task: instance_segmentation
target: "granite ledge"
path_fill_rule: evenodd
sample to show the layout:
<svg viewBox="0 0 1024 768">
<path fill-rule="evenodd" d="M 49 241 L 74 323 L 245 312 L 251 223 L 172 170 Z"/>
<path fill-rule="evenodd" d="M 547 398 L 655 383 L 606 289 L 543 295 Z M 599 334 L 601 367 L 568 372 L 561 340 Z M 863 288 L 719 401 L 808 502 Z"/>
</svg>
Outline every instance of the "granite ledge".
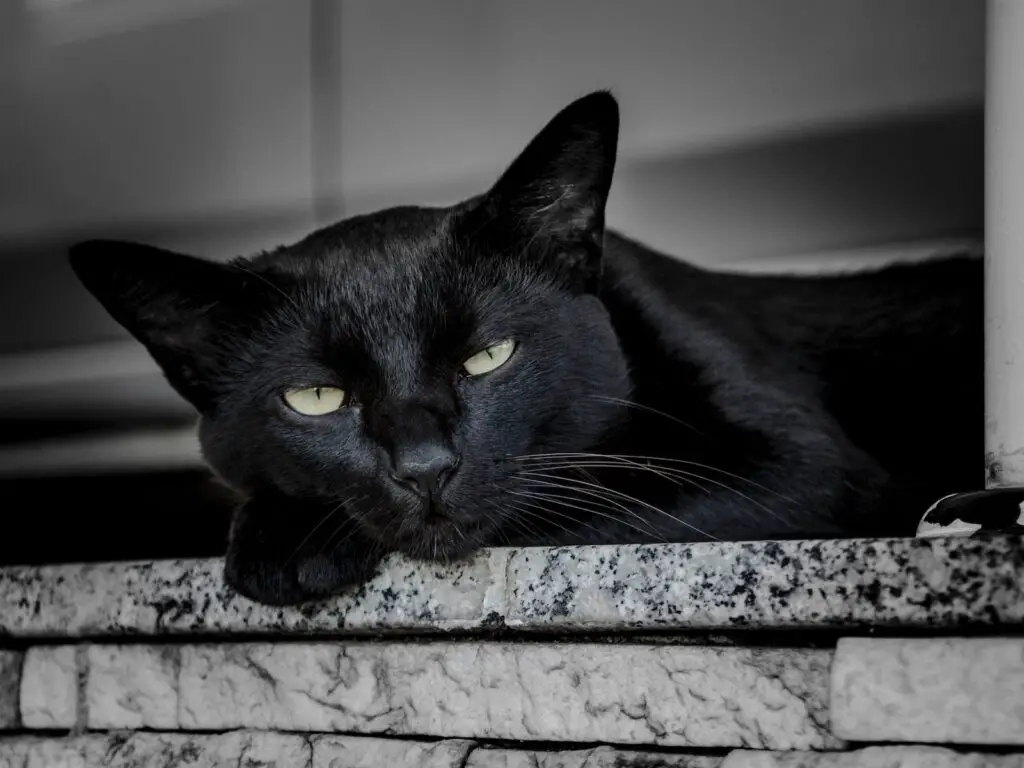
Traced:
<svg viewBox="0 0 1024 768">
<path fill-rule="evenodd" d="M 720 764 L 718 768 L 1024 768 L 1024 753 L 965 752 L 929 745 L 902 746 L 872 746 L 847 752 L 774 752 L 747 750 L 735 750 L 728 754 Z"/>
<path fill-rule="evenodd" d="M 395 632 L 477 632 L 500 626 L 524 632 L 547 631 L 794 629 L 833 627 L 957 628 L 967 626 L 1024 626 L 1024 539 L 1018 535 L 980 538 L 798 541 L 635 546 L 498 549 L 481 552 L 472 560 L 444 566 L 390 557 L 368 584 L 327 601 L 298 608 L 274 608 L 258 605 L 231 593 L 222 583 L 220 559 L 0 568 L 0 634 L 18 638 L 42 638 L 260 634 L 356 635 Z"/>
<path fill-rule="evenodd" d="M 136 768 L 272 768 L 717 768 L 723 758 L 682 753 L 621 750 L 606 746 L 572 751 L 539 751 L 528 749 L 492 749 L 467 740 L 422 741 L 367 737 L 303 735 L 274 732 L 240 731 L 217 735 L 129 732 L 61 737 L 0 737 L 0 766 L 23 768 L 65 768 L 78 767 Z"/>
<path fill-rule="evenodd" d="M 1000 754 L 955 751 L 931 746 L 874 747 L 848 752 L 817 753 L 735 750 L 722 757 L 670 752 L 637 752 L 604 747 L 572 751 L 536 751 L 528 749 L 492 749 L 470 741 L 448 740 L 427 742 L 366 737 L 312 736 L 270 732 L 239 731 L 216 735 L 131 732 L 63 737 L 0 737 L 0 766 L 23 768 L 89 767 L 118 768 L 234 768 L 241 765 L 263 768 L 482 768 L 1024 768 L 1024 753 Z"/>
<path fill-rule="evenodd" d="M 462 768 L 475 745 L 472 741 L 451 740 L 428 742 L 340 736 L 310 736 L 278 732 L 242 731 L 213 735 L 128 731 L 124 732 L 58 737 L 14 736 L 0 739 L 0 768 L 172 768 L 341 768 Z"/>
</svg>

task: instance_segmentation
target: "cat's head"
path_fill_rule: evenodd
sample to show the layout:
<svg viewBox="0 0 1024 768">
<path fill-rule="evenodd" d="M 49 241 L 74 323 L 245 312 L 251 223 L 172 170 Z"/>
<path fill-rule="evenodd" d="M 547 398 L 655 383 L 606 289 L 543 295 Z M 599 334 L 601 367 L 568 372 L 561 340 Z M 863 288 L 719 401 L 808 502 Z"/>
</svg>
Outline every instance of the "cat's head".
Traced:
<svg viewBox="0 0 1024 768">
<path fill-rule="evenodd" d="M 532 527 L 537 500 L 514 495 L 523 455 L 580 451 L 595 445 L 620 412 L 608 400 L 629 396 L 627 367 L 600 295 L 605 205 L 616 159 L 618 105 L 603 91 L 574 102 L 551 120 L 486 194 L 450 208 L 396 208 L 346 220 L 272 252 L 223 265 L 136 244 L 91 240 L 72 249 L 72 268 L 110 314 L 147 347 L 173 387 L 199 411 L 203 453 L 220 478 L 254 499 L 263 495 L 337 513 L 318 536 L 312 533 L 317 521 L 280 504 L 280 519 L 262 521 L 259 537 L 234 536 L 228 559 L 301 560 L 304 538 L 321 557 L 344 520 L 378 548 L 445 560 L 503 540 L 501 532 Z"/>
</svg>

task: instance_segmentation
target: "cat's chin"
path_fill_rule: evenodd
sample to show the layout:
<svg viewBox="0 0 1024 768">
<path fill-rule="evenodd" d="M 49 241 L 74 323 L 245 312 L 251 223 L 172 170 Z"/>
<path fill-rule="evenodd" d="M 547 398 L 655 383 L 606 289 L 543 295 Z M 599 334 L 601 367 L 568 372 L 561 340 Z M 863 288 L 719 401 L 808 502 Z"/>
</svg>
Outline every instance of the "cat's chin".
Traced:
<svg viewBox="0 0 1024 768">
<path fill-rule="evenodd" d="M 469 557 L 483 546 L 478 536 L 466 531 L 450 520 L 439 520 L 425 523 L 416 530 L 401 538 L 390 543 L 392 548 L 413 559 L 439 563 L 448 563 Z"/>
</svg>

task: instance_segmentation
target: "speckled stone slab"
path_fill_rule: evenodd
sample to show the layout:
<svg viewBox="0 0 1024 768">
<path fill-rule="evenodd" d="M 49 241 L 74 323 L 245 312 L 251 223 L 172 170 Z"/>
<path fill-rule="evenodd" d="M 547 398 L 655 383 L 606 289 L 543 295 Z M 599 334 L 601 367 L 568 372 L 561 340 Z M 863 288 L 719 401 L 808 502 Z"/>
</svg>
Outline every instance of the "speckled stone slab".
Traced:
<svg viewBox="0 0 1024 768">
<path fill-rule="evenodd" d="M 523 631 L 590 631 L 628 628 L 717 630 L 750 628 L 893 627 L 958 627 L 970 624 L 1024 626 L 1024 537 L 1005 536 L 996 538 L 973 538 L 733 543 L 646 546 L 497 549 L 484 552 L 471 561 L 442 567 L 390 557 L 370 583 L 333 599 L 300 608 L 269 608 L 238 597 L 223 586 L 220 560 L 0 569 L 0 633 L 23 638 L 304 633 L 339 634 L 481 630 L 503 625 Z"/>
<path fill-rule="evenodd" d="M 188 734 L 137 732 L 44 738 L 20 737 L 0 738 L 0 768 L 717 768 L 722 758 L 660 752 L 642 752 L 601 747 L 576 751 L 542 751 L 483 748 L 468 740 L 423 741 L 369 737 L 289 734 L 259 731 L 240 731 L 224 734 Z"/>
<path fill-rule="evenodd" d="M 368 737 L 354 737 L 316 736 L 311 738 L 313 760 L 311 768 L 465 768 L 467 760 L 476 745 L 472 741 L 451 739 L 429 742 Z"/>
<path fill-rule="evenodd" d="M 22 662 L 22 656 L 20 652 L 0 650 L 0 730 L 19 727 L 19 690 Z"/>
<path fill-rule="evenodd" d="M 720 768 L 1024 768 L 1024 754 L 993 754 L 974 752 L 959 752 L 944 748 L 929 746 L 879 746 L 846 752 L 818 753 L 796 752 L 766 752 L 738 750 L 732 752 L 720 763 Z"/>
<path fill-rule="evenodd" d="M 79 722 L 91 729 L 151 728 L 196 731 L 243 729 L 578 742 L 703 747 L 747 746 L 784 749 L 816 749 L 841 744 L 829 734 L 827 706 L 830 651 L 691 647 L 686 645 L 496 643 L 492 642 L 354 643 L 290 643 L 94 646 L 78 658 L 100 663 L 85 670 L 86 712 Z"/>
<path fill-rule="evenodd" d="M 942 638 L 924 639 L 842 638 L 838 643 L 831 679 L 831 713 L 833 732 L 851 740 L 870 742 L 906 742 L 1007 745 L 1024 745 L 1024 637 L 1002 638 Z"/>
<path fill-rule="evenodd" d="M 721 765 L 722 757 L 714 756 L 621 750 L 606 746 L 591 749 L 568 751 L 542 751 L 477 748 L 471 752 L 464 768 L 717 768 Z"/>
<path fill-rule="evenodd" d="M 1024 538 L 1006 537 L 992 540 L 954 539 L 845 540 L 703 544 L 664 548 L 660 546 L 542 550 L 522 550 L 511 555 L 508 567 L 509 600 L 506 624 L 528 628 L 716 628 L 931 627 L 971 624 L 1024 624 Z"/>
<path fill-rule="evenodd" d="M 308 736 L 270 732 L 239 731 L 231 733 L 210 735 L 196 734 L 133 732 L 49 738 L 14 737 L 0 738 L 0 768 L 416 768 L 463 768 L 474 742 L 453 740 L 429 742 L 341 736 Z"/>
<path fill-rule="evenodd" d="M 271 733 L 237 732 L 213 735 L 150 733 L 99 734 L 60 738 L 0 737 L 0 768 L 235 768 L 240 765 L 255 768 L 302 768 L 313 765 L 313 745 L 309 739 L 298 735 Z"/>
</svg>

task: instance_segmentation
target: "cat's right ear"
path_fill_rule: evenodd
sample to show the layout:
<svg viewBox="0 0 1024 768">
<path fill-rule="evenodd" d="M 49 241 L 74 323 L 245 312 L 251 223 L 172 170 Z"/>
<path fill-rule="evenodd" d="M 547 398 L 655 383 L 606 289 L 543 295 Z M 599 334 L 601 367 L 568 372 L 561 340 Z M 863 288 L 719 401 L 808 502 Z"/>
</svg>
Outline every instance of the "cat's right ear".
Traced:
<svg viewBox="0 0 1024 768">
<path fill-rule="evenodd" d="M 502 251 L 533 251 L 541 262 L 565 279 L 568 285 L 584 290 L 593 290 L 599 277 L 604 235 L 605 209 L 615 167 L 619 126 L 619 111 L 616 99 L 608 91 L 597 91 L 576 100 L 556 114 L 538 133 L 467 216 L 468 229 L 472 232 L 490 232 L 502 242 Z"/>
<path fill-rule="evenodd" d="M 94 240 L 74 245 L 69 252 L 70 265 L 81 282 L 115 320 L 145 346 L 176 391 L 202 413 L 211 406 L 211 382 L 216 376 L 218 352 L 216 340 L 240 300 L 243 286 L 238 271 L 230 267 L 150 246 L 118 241 Z"/>
</svg>

